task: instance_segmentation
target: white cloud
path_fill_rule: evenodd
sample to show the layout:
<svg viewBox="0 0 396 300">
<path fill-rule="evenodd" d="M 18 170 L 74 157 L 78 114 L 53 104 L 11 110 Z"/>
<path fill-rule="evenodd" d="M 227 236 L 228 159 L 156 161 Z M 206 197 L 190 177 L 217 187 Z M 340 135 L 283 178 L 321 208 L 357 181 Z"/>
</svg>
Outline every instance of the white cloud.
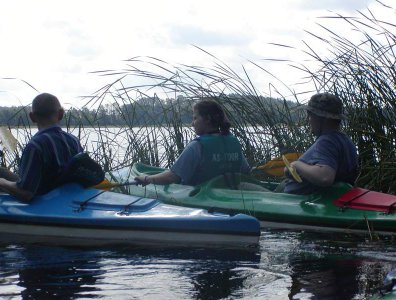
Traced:
<svg viewBox="0 0 396 300">
<path fill-rule="evenodd" d="M 232 46 L 245 45 L 249 43 L 252 39 L 249 37 L 249 33 L 239 33 L 205 30 L 201 28 L 193 26 L 186 26 L 180 27 L 176 25 L 170 29 L 170 35 L 171 41 L 178 45 L 184 46 L 190 44 L 198 45 L 202 47 L 209 46 Z"/>
<path fill-rule="evenodd" d="M 154 0 L 137 1 L 121 0 L 103 1 L 83 0 L 61 0 L 57 1 L 45 0 L 16 0 L 3 2 L 0 12 L 0 38 L 1 42 L 0 77 L 16 77 L 25 80 L 34 86 L 41 92 L 51 92 L 68 102 L 79 105 L 78 96 L 90 94 L 108 82 L 108 78 L 99 77 L 89 73 L 98 70 L 123 68 L 125 59 L 136 56 L 153 56 L 172 63 L 182 63 L 194 65 L 207 65 L 212 63 L 210 59 L 191 45 L 195 45 L 203 48 L 236 69 L 248 59 L 256 61 L 283 77 L 293 80 L 293 74 L 280 64 L 265 62 L 262 58 L 300 59 L 296 51 L 268 44 L 275 43 L 303 47 L 301 41 L 308 38 L 304 30 L 316 30 L 317 17 L 329 14 L 330 10 L 356 15 L 356 10 L 362 9 L 367 5 L 374 6 L 376 1 L 343 0 L 335 1 L 327 0 L 323 1 L 295 0 L 284 1 L 274 0 L 216 1 L 170 0 L 166 1 Z M 28 104 L 37 92 L 23 84 L 0 80 L 0 89 L 9 93 L 0 93 L 0 105 L 18 105 L 18 101 Z M 269 86 L 262 73 L 253 71 L 253 79 L 263 86 Z M 18 99 L 6 95 L 19 95 Z"/>
<path fill-rule="evenodd" d="M 299 0 L 295 3 L 298 8 L 302 9 L 313 10 L 324 10 L 322 9 L 331 10 L 344 11 L 348 12 L 365 9 L 369 4 L 374 1 L 368 0 L 325 0 L 315 1 L 303 0 Z"/>
</svg>

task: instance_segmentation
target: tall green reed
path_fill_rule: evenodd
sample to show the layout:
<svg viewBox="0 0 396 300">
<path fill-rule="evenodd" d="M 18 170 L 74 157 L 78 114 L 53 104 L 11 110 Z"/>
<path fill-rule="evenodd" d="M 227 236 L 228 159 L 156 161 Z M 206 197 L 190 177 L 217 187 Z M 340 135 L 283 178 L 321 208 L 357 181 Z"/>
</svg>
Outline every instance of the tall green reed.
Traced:
<svg viewBox="0 0 396 300">
<path fill-rule="evenodd" d="M 130 156 L 130 162 L 139 161 L 156 165 L 170 166 L 188 143 L 193 137 L 193 133 L 189 125 L 189 120 L 182 119 L 186 113 L 191 115 L 193 103 L 202 99 L 211 98 L 221 103 L 233 125 L 232 132 L 240 139 L 245 154 L 249 162 L 253 165 L 263 162 L 280 153 L 292 151 L 301 151 L 305 148 L 304 139 L 306 128 L 302 126 L 296 126 L 296 114 L 289 111 L 289 106 L 296 106 L 295 102 L 288 101 L 280 95 L 278 99 L 274 99 L 260 95 L 255 88 L 246 71 L 242 77 L 214 56 L 208 54 L 215 62 L 214 68 L 180 65 L 171 65 L 163 61 L 153 58 L 138 57 L 127 60 L 128 69 L 121 71 L 112 71 L 96 72 L 103 76 L 118 76 L 120 80 L 113 80 L 113 83 L 98 91 L 92 101 L 107 100 L 116 102 L 118 109 L 122 110 L 126 107 L 132 111 L 152 110 L 150 114 L 158 109 L 157 117 L 147 119 L 145 124 L 137 124 L 137 116 L 130 113 L 124 122 L 129 129 L 130 138 L 141 151 Z M 142 78 L 144 83 L 135 84 Z M 299 141 L 290 139 L 291 134 Z M 156 104 L 150 108 L 149 101 Z M 160 149 L 164 150 L 159 154 Z"/>
</svg>

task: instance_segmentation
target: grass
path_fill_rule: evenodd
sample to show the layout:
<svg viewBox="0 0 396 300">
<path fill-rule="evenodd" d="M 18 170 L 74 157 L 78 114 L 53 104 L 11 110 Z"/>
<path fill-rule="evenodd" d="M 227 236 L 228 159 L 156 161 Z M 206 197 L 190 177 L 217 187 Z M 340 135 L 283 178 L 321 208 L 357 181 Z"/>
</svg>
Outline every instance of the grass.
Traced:
<svg viewBox="0 0 396 300">
<path fill-rule="evenodd" d="M 121 114 L 126 104 L 133 111 L 139 110 L 143 105 L 145 110 L 149 110 L 148 99 L 155 99 L 158 113 L 155 118 L 147 119 L 147 124 L 138 127 L 141 135 L 136 135 L 135 119 L 131 113 L 125 119 L 126 127 L 130 128 L 130 140 L 135 143 L 135 149 L 141 149 L 140 153 L 135 153 L 130 162 L 141 161 L 146 163 L 168 167 L 172 164 L 188 142 L 193 138 L 193 133 L 190 127 L 186 126 L 186 121 L 182 119 L 186 113 L 191 114 L 192 103 L 205 98 L 214 98 L 222 104 L 233 125 L 232 131 L 240 139 L 245 154 L 248 160 L 252 165 L 259 164 L 280 153 L 292 151 L 302 151 L 306 145 L 304 137 L 306 130 L 305 126 L 296 126 L 296 114 L 290 112 L 289 107 L 296 104 L 281 98 L 276 101 L 259 95 L 255 89 L 247 73 L 242 77 L 216 58 L 216 63 L 213 68 L 207 69 L 195 66 L 174 66 L 154 58 L 139 58 L 128 59 L 126 70 L 98 72 L 101 76 L 120 76 L 118 80 L 114 80 L 112 84 L 100 89 L 92 101 L 112 101 L 116 103 L 115 108 Z M 134 85 L 135 78 L 145 78 L 145 84 Z M 290 135 L 299 138 L 299 142 L 290 139 Z M 161 148 L 166 151 L 159 154 Z M 146 91 L 142 92 L 144 87 Z"/>
</svg>

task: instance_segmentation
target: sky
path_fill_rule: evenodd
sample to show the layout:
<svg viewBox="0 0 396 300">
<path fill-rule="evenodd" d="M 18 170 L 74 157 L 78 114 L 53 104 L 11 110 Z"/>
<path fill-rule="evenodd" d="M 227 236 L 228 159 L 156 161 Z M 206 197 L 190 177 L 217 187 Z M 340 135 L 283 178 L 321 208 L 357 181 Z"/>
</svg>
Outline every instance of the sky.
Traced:
<svg viewBox="0 0 396 300">
<path fill-rule="evenodd" d="M 369 8 L 375 11 L 381 6 L 374 0 L 252 0 L 237 1 L 207 0 L 147 0 L 141 1 L 119 0 L 104 1 L 100 0 L 15 0 L 11 1 L 1 0 L 0 19 L 0 106 L 28 105 L 38 93 L 47 92 L 57 95 L 65 107 L 81 107 L 86 102 L 80 97 L 90 95 L 110 81 L 91 72 L 102 70 L 124 68 L 126 59 L 137 56 L 152 56 L 171 63 L 194 65 L 209 65 L 214 62 L 194 45 L 206 50 L 240 72 L 248 60 L 262 63 L 267 58 L 300 60 L 301 51 L 276 47 L 270 43 L 291 45 L 302 49 L 304 40 L 309 37 L 306 31 L 315 31 L 318 27 L 317 23 L 325 22 L 321 17 L 338 13 L 349 16 L 356 16 L 359 11 Z M 295 80 L 299 76 L 279 63 L 267 62 L 266 67 L 287 82 Z M 252 71 L 257 87 L 265 94 L 269 81 Z M 394 19 L 394 9 L 390 13 Z"/>
</svg>

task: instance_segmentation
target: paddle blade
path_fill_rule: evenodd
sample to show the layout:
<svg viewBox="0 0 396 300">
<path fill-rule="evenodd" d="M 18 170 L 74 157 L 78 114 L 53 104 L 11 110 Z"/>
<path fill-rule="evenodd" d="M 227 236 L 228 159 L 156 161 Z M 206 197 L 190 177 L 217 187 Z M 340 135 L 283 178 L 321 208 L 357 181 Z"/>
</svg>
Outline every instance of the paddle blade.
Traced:
<svg viewBox="0 0 396 300">
<path fill-rule="evenodd" d="M 1 126 L 0 129 L 0 140 L 3 145 L 5 149 L 11 153 L 15 152 L 17 148 L 17 143 L 18 143 L 16 139 L 12 134 L 11 132 L 7 127 Z"/>
<path fill-rule="evenodd" d="M 268 174 L 269 175 L 276 177 L 281 177 L 284 175 L 284 171 L 285 163 L 282 157 L 277 157 L 263 165 L 256 167 L 256 169 L 261 170 Z M 300 153 L 286 153 L 288 154 L 284 154 L 284 155 L 288 160 L 289 161 L 294 161 L 298 159 L 302 154 Z"/>
<path fill-rule="evenodd" d="M 283 156 L 282 154 L 282 158 L 286 166 L 286 167 L 292 176 L 297 182 L 301 183 L 302 181 L 301 177 L 299 175 L 296 170 L 293 166 L 292 167 L 290 163 L 284 154 Z"/>
<path fill-rule="evenodd" d="M 277 177 L 282 177 L 284 173 L 284 169 L 285 165 L 282 159 L 280 158 L 276 158 L 263 165 L 259 166 L 255 169 L 261 170 L 263 171 L 269 175 Z"/>
<path fill-rule="evenodd" d="M 106 190 L 108 190 L 118 185 L 118 183 L 113 183 L 106 179 L 103 180 L 103 181 L 98 184 L 94 186 L 92 186 L 92 188 Z"/>
<path fill-rule="evenodd" d="M 96 185 L 91 187 L 92 188 L 106 190 L 110 190 L 111 188 L 124 186 L 129 185 L 137 185 L 137 181 L 125 182 L 121 183 L 113 182 L 108 181 L 110 180 L 104 179 L 102 182 Z"/>
</svg>

